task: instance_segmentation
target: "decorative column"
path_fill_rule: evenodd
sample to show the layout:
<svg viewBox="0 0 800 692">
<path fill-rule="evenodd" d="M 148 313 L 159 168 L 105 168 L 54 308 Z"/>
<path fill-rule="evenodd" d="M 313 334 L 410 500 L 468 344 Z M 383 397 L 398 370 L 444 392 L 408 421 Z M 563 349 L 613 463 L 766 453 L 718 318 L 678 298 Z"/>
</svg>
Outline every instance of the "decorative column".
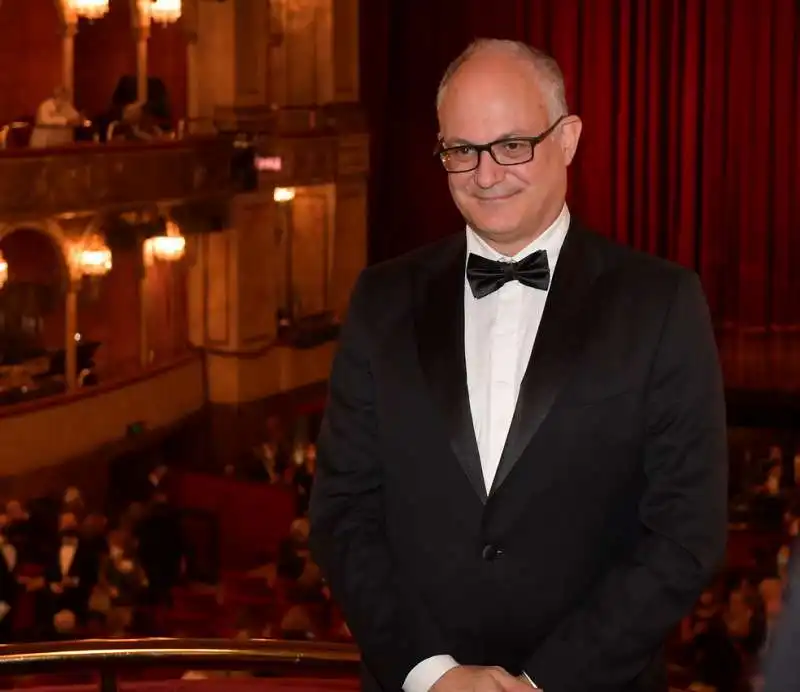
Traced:
<svg viewBox="0 0 800 692">
<path fill-rule="evenodd" d="M 69 22 L 62 25 L 62 71 L 61 84 L 72 93 L 74 88 L 74 42 L 77 31 L 77 23 L 73 22 Z"/>
<path fill-rule="evenodd" d="M 182 7 L 182 13 L 181 22 L 184 36 L 186 40 L 186 56 L 187 60 L 186 81 L 186 102 L 187 134 L 192 131 L 192 120 L 200 118 L 200 100 L 199 87 L 201 76 L 199 72 L 199 45 L 198 27 L 199 19 L 198 0 L 184 0 Z"/>
<path fill-rule="evenodd" d="M 186 96 L 187 134 L 192 131 L 191 122 L 200 117 L 199 98 L 199 84 L 200 76 L 198 72 L 198 38 L 196 33 L 187 36 L 187 94 Z"/>
<path fill-rule="evenodd" d="M 72 277 L 68 283 L 65 310 L 65 378 L 68 391 L 76 390 L 78 384 L 77 371 L 77 343 L 74 337 L 78 331 L 78 304 L 77 299 L 79 287 L 79 281 Z"/>
<path fill-rule="evenodd" d="M 140 366 L 144 369 L 150 365 L 150 348 L 148 334 L 148 322 L 149 308 L 147 278 L 147 264 L 144 259 L 143 251 L 140 266 L 138 289 L 139 297 L 139 344 Z"/>
<path fill-rule="evenodd" d="M 135 28 L 136 46 L 137 99 L 139 102 L 146 102 L 148 98 L 148 44 L 150 33 L 150 27 L 149 23 L 142 23 Z"/>
</svg>

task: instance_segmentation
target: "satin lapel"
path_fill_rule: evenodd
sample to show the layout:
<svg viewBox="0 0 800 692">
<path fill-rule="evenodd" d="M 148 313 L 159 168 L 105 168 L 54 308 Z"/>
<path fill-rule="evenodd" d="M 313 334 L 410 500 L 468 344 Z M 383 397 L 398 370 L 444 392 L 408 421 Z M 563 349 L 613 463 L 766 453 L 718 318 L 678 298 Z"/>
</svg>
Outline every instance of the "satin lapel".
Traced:
<svg viewBox="0 0 800 692">
<path fill-rule="evenodd" d="M 599 265 L 588 246 L 589 240 L 584 232 L 573 222 L 562 247 L 531 356 L 521 384 L 515 411 L 490 494 L 495 492 L 505 480 L 524 452 L 546 418 L 571 366 L 574 362 L 583 342 L 584 330 L 579 311 L 587 299 L 590 288 L 599 271 Z"/>
<path fill-rule="evenodd" d="M 446 254 L 445 261 L 426 282 L 418 299 L 416 326 L 419 359 L 431 393 L 445 421 L 452 448 L 469 481 L 482 501 L 486 502 L 487 496 L 474 429 L 468 394 L 464 342 L 464 277 L 466 257 L 466 240 L 462 237 L 461 241 L 445 246 Z"/>
</svg>

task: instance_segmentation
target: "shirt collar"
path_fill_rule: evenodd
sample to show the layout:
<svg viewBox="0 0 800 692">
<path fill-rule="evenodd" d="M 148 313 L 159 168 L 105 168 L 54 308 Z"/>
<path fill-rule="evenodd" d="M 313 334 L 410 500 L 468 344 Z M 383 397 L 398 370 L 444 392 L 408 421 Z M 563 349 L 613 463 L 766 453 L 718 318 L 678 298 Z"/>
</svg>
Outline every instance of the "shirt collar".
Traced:
<svg viewBox="0 0 800 692">
<path fill-rule="evenodd" d="M 505 256 L 489 246 L 469 225 L 466 230 L 467 248 L 467 258 L 470 253 L 476 254 L 488 259 L 509 262 L 516 262 L 539 250 L 546 250 L 550 271 L 553 272 L 570 224 L 570 213 L 565 203 L 557 219 L 539 236 L 532 242 L 512 257 Z"/>
</svg>

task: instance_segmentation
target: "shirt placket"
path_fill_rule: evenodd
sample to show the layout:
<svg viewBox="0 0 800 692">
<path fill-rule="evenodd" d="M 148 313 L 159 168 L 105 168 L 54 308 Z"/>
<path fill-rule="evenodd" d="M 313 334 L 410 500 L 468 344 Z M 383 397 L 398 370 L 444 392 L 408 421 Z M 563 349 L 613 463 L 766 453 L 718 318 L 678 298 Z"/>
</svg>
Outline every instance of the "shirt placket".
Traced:
<svg viewBox="0 0 800 692">
<path fill-rule="evenodd" d="M 518 317 L 521 286 L 515 282 L 507 284 L 498 292 L 497 315 L 491 335 L 492 351 L 490 372 L 489 439 L 489 457 L 485 469 L 485 479 L 489 488 L 497 469 L 510 425 L 514 410 L 516 393 L 515 376 L 520 327 Z"/>
</svg>

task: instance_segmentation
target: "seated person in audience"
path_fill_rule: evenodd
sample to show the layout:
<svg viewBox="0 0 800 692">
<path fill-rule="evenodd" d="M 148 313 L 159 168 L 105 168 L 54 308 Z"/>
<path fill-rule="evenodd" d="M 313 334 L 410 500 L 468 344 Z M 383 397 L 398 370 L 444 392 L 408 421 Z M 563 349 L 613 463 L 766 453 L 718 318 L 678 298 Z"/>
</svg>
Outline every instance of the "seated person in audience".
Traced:
<svg viewBox="0 0 800 692">
<path fill-rule="evenodd" d="M 123 108 L 122 115 L 122 125 L 120 131 L 126 139 L 133 140 L 150 140 L 160 138 L 164 136 L 164 132 L 153 117 L 146 102 L 138 101 L 127 105 Z"/>
<path fill-rule="evenodd" d="M 30 517 L 23 504 L 14 498 L 6 503 L 5 514 L 8 523 L 12 524 L 16 522 L 27 522 Z"/>
<path fill-rule="evenodd" d="M 76 638 L 77 622 L 75 614 L 69 610 L 60 610 L 53 615 L 53 624 L 54 638 L 68 640 Z"/>
<path fill-rule="evenodd" d="M 71 486 L 66 489 L 63 496 L 62 511 L 73 513 L 79 520 L 85 515 L 85 503 L 80 489 L 75 486 Z"/>
<path fill-rule="evenodd" d="M 109 600 L 109 621 L 113 621 L 118 629 L 126 630 L 131 626 L 133 619 L 133 607 L 138 602 L 148 585 L 147 576 L 137 556 L 133 538 L 123 531 L 116 530 L 109 533 L 109 554 L 104 564 L 100 582 L 102 587 L 106 589 Z"/>
<path fill-rule="evenodd" d="M 741 579 L 730 590 L 723 617 L 729 637 L 741 651 L 750 656 L 756 656 L 760 650 L 765 638 L 766 629 L 764 605 L 757 593 L 746 580 Z"/>
<path fill-rule="evenodd" d="M 3 514 L 0 530 L 0 643 L 7 643 L 12 641 L 13 632 L 14 612 L 21 586 L 17 582 L 17 568 L 18 564 L 17 551 L 13 540 L 13 536 L 9 536 L 9 525 L 5 522 L 6 518 Z"/>
<path fill-rule="evenodd" d="M 35 125 L 30 140 L 30 147 L 34 148 L 57 147 L 72 143 L 74 139 L 74 128 L 84 124 L 84 119 L 72 104 L 72 96 L 69 89 L 63 86 L 57 88 L 52 96 L 41 103 L 37 109 Z"/>
</svg>

